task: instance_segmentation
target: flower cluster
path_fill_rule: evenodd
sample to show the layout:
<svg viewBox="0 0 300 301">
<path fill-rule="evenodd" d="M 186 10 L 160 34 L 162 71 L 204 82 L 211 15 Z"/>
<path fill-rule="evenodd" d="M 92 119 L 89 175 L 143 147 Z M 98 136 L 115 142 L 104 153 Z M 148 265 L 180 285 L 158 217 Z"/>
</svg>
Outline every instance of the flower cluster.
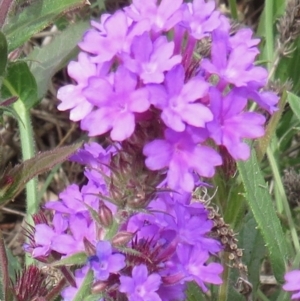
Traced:
<svg viewBox="0 0 300 301">
<path fill-rule="evenodd" d="M 106 150 L 96 143 L 91 143 L 71 158 L 88 166 L 85 173 L 88 180 L 87 184 L 80 189 L 77 185 L 70 185 L 60 195 L 60 200 L 46 203 L 45 208 L 54 211 L 52 222 L 48 223 L 43 214 L 34 215 L 35 227 L 28 232 L 31 243 L 26 246 L 26 250 L 31 253 L 33 257 L 39 260 L 49 262 L 53 259 L 59 259 L 82 252 L 87 253 L 87 260 L 83 267 L 76 271 L 74 281 L 77 287 L 67 287 L 62 294 L 65 300 L 73 300 L 89 270 L 93 271 L 94 283 L 91 290 L 95 293 L 101 293 L 109 298 L 116 298 L 121 293 L 127 295 L 129 301 L 142 300 L 183 300 L 187 282 L 195 281 L 204 291 L 208 291 L 205 283 L 218 284 L 222 282 L 220 275 L 223 269 L 219 263 L 207 262 L 211 254 L 217 254 L 221 249 L 221 244 L 208 236 L 214 224 L 208 217 L 208 213 L 203 204 L 195 201 L 190 193 L 180 194 L 164 191 L 157 193 L 144 211 L 125 216 L 130 212 L 130 208 L 124 208 L 119 200 L 113 197 L 114 189 L 111 189 L 110 175 L 111 171 L 106 166 L 114 166 L 109 160 L 115 160 L 119 153 L 111 149 Z M 111 232 L 112 224 L 117 225 L 118 231 Z"/>
<path fill-rule="evenodd" d="M 251 100 L 270 113 L 276 111 L 277 95 L 263 89 L 267 81 L 266 69 L 254 65 L 259 39 L 252 39 L 251 29 L 241 29 L 232 35 L 229 21 L 216 10 L 214 1 L 196 0 L 187 4 L 180 0 L 133 0 L 131 5 L 112 14 L 103 14 L 99 22 L 92 21 L 92 29 L 86 32 L 79 46 L 82 50 L 79 54 L 77 62 L 71 62 L 68 67 L 69 75 L 77 82 L 60 88 L 58 94 L 60 110 L 70 110 L 70 120 L 80 121 L 81 127 L 91 136 L 105 135 L 105 148 L 96 143 L 89 143 L 71 159 L 85 166 L 86 185 L 81 188 L 74 184 L 69 186 L 59 195 L 59 200 L 46 203 L 45 208 L 54 212 L 51 224 L 41 215 L 34 216 L 35 226 L 27 232 L 31 242 L 25 248 L 36 259 L 49 262 L 81 253 L 86 254 L 86 259 L 73 275 L 66 276 L 71 285 L 61 293 L 65 301 L 74 299 L 92 272 L 92 284 L 87 294 L 95 294 L 101 300 L 122 300 L 137 301 L 144 300 L 167 301 L 184 300 L 188 282 L 196 282 L 204 292 L 208 290 L 206 284 L 221 284 L 222 266 L 211 259 L 222 249 L 221 243 L 209 236 L 214 225 L 204 204 L 193 199 L 194 188 L 205 184 L 203 178 L 214 176 L 216 166 L 220 166 L 223 162 L 218 150 L 223 150 L 232 160 L 247 159 L 251 151 L 243 138 L 256 139 L 264 134 L 264 116 L 247 110 Z"/>
<path fill-rule="evenodd" d="M 196 177 L 213 177 L 216 166 L 222 165 L 222 157 L 207 142 L 213 140 L 217 146 L 223 146 L 235 160 L 246 160 L 250 154 L 249 146 L 243 142 L 244 138 L 254 139 L 264 134 L 264 116 L 255 112 L 248 112 L 249 98 L 270 113 L 275 111 L 278 97 L 271 92 L 261 90 L 267 83 L 267 71 L 263 68 L 255 65 L 254 60 L 259 52 L 257 46 L 260 39 L 252 39 L 252 31 L 244 28 L 231 35 L 229 21 L 216 10 L 214 1 L 195 0 L 191 3 L 185 3 L 181 0 L 162 0 L 159 5 L 157 0 L 143 1 L 133 0 L 131 5 L 111 15 L 103 14 L 99 23 L 92 21 L 93 28 L 87 31 L 79 45 L 83 51 L 79 54 L 77 62 L 70 62 L 68 69 L 69 75 L 78 83 L 60 88 L 57 98 L 62 101 L 58 107 L 61 111 L 70 109 L 70 120 L 81 121 L 81 128 L 87 131 L 91 137 L 109 133 L 111 140 L 121 142 L 131 137 L 138 126 L 148 121 L 157 123 L 156 133 L 145 141 L 144 152 L 147 167 L 151 170 L 165 171 L 168 186 L 175 190 L 193 191 Z M 201 55 L 204 39 L 211 47 L 208 55 Z"/>
</svg>

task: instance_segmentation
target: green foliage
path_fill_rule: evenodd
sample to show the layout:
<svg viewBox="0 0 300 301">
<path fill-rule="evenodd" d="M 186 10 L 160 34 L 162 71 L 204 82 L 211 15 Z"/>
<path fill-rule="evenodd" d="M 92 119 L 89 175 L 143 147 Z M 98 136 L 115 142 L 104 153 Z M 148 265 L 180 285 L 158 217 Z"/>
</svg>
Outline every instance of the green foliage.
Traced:
<svg viewBox="0 0 300 301">
<path fill-rule="evenodd" d="M 285 271 L 285 267 L 288 259 L 288 249 L 284 234 L 278 218 L 268 190 L 268 186 L 264 180 L 254 151 L 253 149 L 251 157 L 247 162 L 238 162 L 238 168 L 242 178 L 246 193 L 246 198 L 250 208 L 257 223 L 258 227 L 261 232 L 267 247 L 269 254 L 275 277 L 281 284 L 283 281 L 283 276 Z"/>
<path fill-rule="evenodd" d="M 49 170 L 54 166 L 64 161 L 78 149 L 82 144 L 75 144 L 70 146 L 59 148 L 49 151 L 38 154 L 35 157 L 25 161 L 18 165 L 11 168 L 10 167 L 6 169 L 0 180 L 0 204 L 4 203 L 12 199 L 17 195 L 23 190 L 26 183 L 33 178 L 38 175 Z"/>
<path fill-rule="evenodd" d="M 12 16 L 7 20 L 6 24 L 3 28 L 3 31 L 6 36 L 8 42 L 8 46 L 9 52 L 19 47 L 27 41 L 36 33 L 40 31 L 49 25 L 62 14 L 73 9 L 81 7 L 88 3 L 84 0 L 48 0 L 46 1 L 37 1 L 31 5 L 24 8 L 19 14 Z"/>
</svg>

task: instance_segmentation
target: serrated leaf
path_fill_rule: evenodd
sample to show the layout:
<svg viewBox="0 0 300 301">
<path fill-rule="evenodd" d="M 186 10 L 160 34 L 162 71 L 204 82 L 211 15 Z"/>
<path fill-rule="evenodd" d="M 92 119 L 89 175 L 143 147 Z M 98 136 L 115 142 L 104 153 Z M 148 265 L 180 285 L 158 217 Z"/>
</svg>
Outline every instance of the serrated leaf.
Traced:
<svg viewBox="0 0 300 301">
<path fill-rule="evenodd" d="M 52 267 L 65 266 L 69 266 L 80 265 L 85 264 L 87 260 L 87 256 L 85 252 L 79 252 L 64 258 L 60 260 L 54 262 L 49 265 Z"/>
<path fill-rule="evenodd" d="M 64 66 L 77 51 L 77 45 L 81 38 L 84 32 L 89 26 L 89 22 L 78 22 L 78 23 L 71 25 L 60 34 L 54 37 L 51 43 L 41 48 L 36 48 L 29 54 L 28 59 L 32 60 L 32 63 L 30 65 L 30 69 L 35 77 L 37 82 L 38 88 L 38 99 L 42 98 L 46 93 L 51 79 L 54 74 Z"/>
<path fill-rule="evenodd" d="M 26 63 L 21 61 L 9 64 L 7 69 L 7 73 L 3 80 L 3 84 L 1 89 L 3 97 L 8 97 L 16 96 L 20 99 L 17 101 L 22 101 L 27 109 L 31 108 L 36 104 L 37 100 L 37 85 L 34 77 L 30 71 Z"/>
<path fill-rule="evenodd" d="M 0 78 L 3 75 L 6 68 L 7 63 L 8 49 L 6 38 L 4 34 L 0 31 Z"/>
<path fill-rule="evenodd" d="M 291 107 L 293 112 L 300 122 L 300 97 L 291 92 L 287 92 L 287 100 Z"/>
<path fill-rule="evenodd" d="M 189 282 L 186 294 L 187 296 L 186 301 L 204 301 L 206 300 L 203 293 L 197 284 L 193 282 Z"/>
<path fill-rule="evenodd" d="M 247 201 L 252 211 L 254 217 L 258 225 L 258 227 L 263 237 L 268 250 L 275 277 L 281 283 L 284 281 L 283 276 L 285 272 L 285 267 L 288 256 L 288 249 L 280 222 L 277 216 L 266 184 L 263 177 L 257 160 L 255 151 L 253 149 L 251 157 L 247 162 L 237 162 L 238 168 L 245 188 Z"/>
<path fill-rule="evenodd" d="M 64 161 L 78 149 L 81 145 L 81 143 L 59 148 L 49 151 L 41 153 L 30 159 L 25 161 L 20 164 L 6 170 L 0 180 L 0 204 L 12 199 L 22 191 L 26 183 L 33 178 L 38 175 L 49 170 L 54 166 Z"/>
<path fill-rule="evenodd" d="M 93 272 L 90 270 L 89 270 L 82 283 L 78 291 L 77 292 L 76 296 L 71 300 L 76 301 L 80 301 L 85 300 L 83 299 L 91 294 L 91 286 L 93 282 Z"/>
<path fill-rule="evenodd" d="M 257 224 L 253 216 L 252 212 L 249 212 L 244 219 L 244 223 L 243 227 L 240 232 L 238 238 L 240 248 L 243 249 L 243 259 L 242 257 L 243 262 L 248 268 L 248 281 L 252 284 L 253 288 L 253 292 L 255 293 L 258 287 L 259 283 L 259 279 L 262 261 L 265 256 L 266 249 L 264 245 L 264 241 L 260 232 L 257 228 Z"/>
<path fill-rule="evenodd" d="M 53 22 L 57 18 L 62 14 L 72 9 L 81 7 L 89 3 L 85 0 L 48 0 L 46 1 L 37 1 L 29 6 L 24 8 L 21 12 L 15 16 L 11 16 L 7 21 L 4 27 L 3 26 L 3 31 L 6 35 L 8 43 L 8 48 L 10 52 L 23 44 L 28 40 L 36 33 L 42 30 Z"/>
</svg>

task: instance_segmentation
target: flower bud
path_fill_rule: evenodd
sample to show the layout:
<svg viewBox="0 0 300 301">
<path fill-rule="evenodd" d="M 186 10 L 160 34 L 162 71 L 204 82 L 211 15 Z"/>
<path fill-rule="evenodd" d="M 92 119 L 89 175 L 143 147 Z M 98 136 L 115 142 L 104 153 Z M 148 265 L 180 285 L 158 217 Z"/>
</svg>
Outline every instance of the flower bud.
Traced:
<svg viewBox="0 0 300 301">
<path fill-rule="evenodd" d="M 91 290 L 92 294 L 98 294 L 104 291 L 108 285 L 108 282 L 106 281 L 102 281 L 98 280 L 100 281 L 96 281 L 92 286 Z"/>
<path fill-rule="evenodd" d="M 112 245 L 116 247 L 119 246 L 126 246 L 132 239 L 134 235 L 134 233 L 123 231 L 122 231 L 118 233 L 112 238 Z"/>
<path fill-rule="evenodd" d="M 84 237 L 83 240 L 84 245 L 86 254 L 89 256 L 95 255 L 96 252 L 96 248 L 95 247 L 89 240 Z"/>
<path fill-rule="evenodd" d="M 108 228 L 112 225 L 113 221 L 113 216 L 111 211 L 103 202 L 101 203 L 100 204 L 99 213 L 99 217 L 100 223 L 101 223 L 103 227 Z"/>
</svg>

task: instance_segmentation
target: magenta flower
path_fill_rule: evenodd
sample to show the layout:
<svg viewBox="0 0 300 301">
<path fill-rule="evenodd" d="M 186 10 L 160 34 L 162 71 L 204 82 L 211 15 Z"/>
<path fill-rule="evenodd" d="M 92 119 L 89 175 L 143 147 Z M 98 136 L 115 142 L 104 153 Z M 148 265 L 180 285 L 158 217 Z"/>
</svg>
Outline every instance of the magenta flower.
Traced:
<svg viewBox="0 0 300 301">
<path fill-rule="evenodd" d="M 78 121 L 83 119 L 86 115 L 92 111 L 93 105 L 89 102 L 86 99 L 82 92 L 83 89 L 88 86 L 88 81 L 90 77 L 98 75 L 105 73 L 105 68 L 103 68 L 102 72 L 98 70 L 100 68 L 97 65 L 91 62 L 91 58 L 85 53 L 80 53 L 78 56 L 78 62 L 73 61 L 69 63 L 68 68 L 68 72 L 69 76 L 76 80 L 77 85 L 70 84 L 60 88 L 58 91 L 57 98 L 62 102 L 58 105 L 58 109 L 63 111 L 70 109 L 70 119 L 73 121 Z"/>
<path fill-rule="evenodd" d="M 161 301 L 161 299 L 156 292 L 161 284 L 161 277 L 155 273 L 148 275 L 148 268 L 144 265 L 140 265 L 134 267 L 132 271 L 132 277 L 124 276 L 120 276 L 120 285 L 119 290 L 124 293 L 126 293 L 129 301 Z"/>
<path fill-rule="evenodd" d="M 207 107 L 196 100 L 198 100 L 206 95 L 208 91 L 209 84 L 199 77 L 195 77 L 191 79 L 185 84 L 185 73 L 182 65 L 178 65 L 166 74 L 165 87 L 158 85 L 150 85 L 148 89 L 149 89 L 151 97 L 151 103 L 156 107 L 162 110 L 161 118 L 167 126 L 175 131 L 181 132 L 185 130 L 187 124 L 197 127 L 204 127 L 206 122 L 213 120 L 213 115 Z"/>
<path fill-rule="evenodd" d="M 261 137 L 264 133 L 264 129 L 263 127 L 265 120 L 264 116 L 253 112 L 243 112 L 248 100 L 236 94 L 234 89 L 226 97 L 222 97 L 221 93 L 213 87 L 210 92 L 210 107 L 215 119 L 207 124 L 207 128 L 210 133 L 210 137 L 219 145 L 224 145 L 233 158 L 237 159 L 247 160 L 250 155 L 250 147 L 242 141 L 242 138 L 256 138 Z"/>
<path fill-rule="evenodd" d="M 286 283 L 282 286 L 283 290 L 293 292 L 291 299 L 294 300 L 300 298 L 300 270 L 292 270 L 294 271 L 287 272 L 284 277 L 286 281 Z"/>
<path fill-rule="evenodd" d="M 121 254 L 115 253 L 113 254 L 111 245 L 109 241 L 98 241 L 96 248 L 96 255 L 89 257 L 89 263 L 91 268 L 94 272 L 94 276 L 96 280 L 100 280 L 103 281 L 107 280 L 110 274 L 118 272 L 126 266 L 125 260 L 125 256 Z"/>
<path fill-rule="evenodd" d="M 94 55 L 90 61 L 99 63 L 106 62 L 110 61 L 116 55 L 122 53 L 122 51 L 129 50 L 131 41 L 134 36 L 141 34 L 148 28 L 144 26 L 144 23 L 139 23 L 134 25 L 130 28 L 132 21 L 126 15 L 123 11 L 119 10 L 114 14 L 110 16 L 106 15 L 105 18 L 101 19 L 102 23 L 100 25 L 95 22 L 92 23 L 96 29 L 92 29 L 87 32 L 84 36 L 83 41 L 79 43 L 79 47 L 83 50 L 90 53 Z"/>
<path fill-rule="evenodd" d="M 165 132 L 165 140 L 159 139 L 153 141 L 145 145 L 143 152 L 146 157 L 146 166 L 151 170 L 159 170 L 164 168 L 168 168 L 167 175 L 167 181 L 170 188 L 175 190 L 180 189 L 189 192 L 194 188 L 194 180 L 193 171 L 197 172 L 200 176 L 208 177 L 212 177 L 215 171 L 214 167 L 222 163 L 221 157 L 211 148 L 199 144 L 200 141 L 195 141 L 192 135 L 193 134 L 191 128 L 179 133 L 167 128 Z"/>
<path fill-rule="evenodd" d="M 172 69 L 172 67 L 181 62 L 181 55 L 173 55 L 174 47 L 174 42 L 168 42 L 166 36 L 161 36 L 152 42 L 150 38 L 149 33 L 145 33 L 142 35 L 137 37 L 133 40 L 131 48 L 132 56 L 125 54 L 122 56 L 123 62 L 126 68 L 135 73 L 138 74 L 145 84 L 148 83 L 159 83 L 163 82 L 164 78 L 164 72 Z"/>
<path fill-rule="evenodd" d="M 179 261 L 181 265 L 181 273 L 185 274 L 184 281 L 195 281 L 202 289 L 205 293 L 208 290 L 204 283 L 210 283 L 218 285 L 222 283 L 222 279 L 220 275 L 223 271 L 222 265 L 217 263 L 206 263 L 209 258 L 208 252 L 204 251 L 200 248 L 196 246 L 191 246 L 183 244 L 179 244 L 177 248 L 177 254 Z"/>
<path fill-rule="evenodd" d="M 55 240 L 58 236 L 62 235 L 66 230 L 68 226 L 68 222 L 66 218 L 64 218 L 61 214 L 57 213 L 53 216 L 52 226 L 45 224 L 38 224 L 35 226 L 34 241 L 35 248 L 33 249 L 32 256 L 33 258 L 40 257 L 45 257 L 49 255 L 53 249 L 57 248 L 57 244 Z"/>
<path fill-rule="evenodd" d="M 268 72 L 263 67 L 255 67 L 253 64 L 258 53 L 257 49 L 249 49 L 248 45 L 242 44 L 234 48 L 230 52 L 229 43 L 229 37 L 227 32 L 220 30 L 215 30 L 213 34 L 213 39 L 211 55 L 211 61 L 208 59 L 202 59 L 201 67 L 210 74 L 216 74 L 227 83 L 233 84 L 237 87 L 247 86 L 248 83 L 255 82 L 258 86 L 262 87 L 266 84 Z"/>
<path fill-rule="evenodd" d="M 147 20 L 150 24 L 151 27 L 154 32 L 167 31 L 173 27 L 182 20 L 182 14 L 181 7 L 183 0 L 162 0 L 158 6 L 157 4 L 157 0 L 150 0 L 146 1 L 140 0 L 133 0 L 131 5 L 129 7 L 125 7 L 124 9 L 126 13 L 132 20 L 136 21 Z"/>
<path fill-rule="evenodd" d="M 147 88 L 137 88 L 137 76 L 130 72 L 124 67 L 119 67 L 114 76 L 114 81 L 112 85 L 108 80 L 95 77 L 90 79 L 88 87 L 84 90 L 84 94 L 90 102 L 94 104 L 97 108 L 86 117 L 81 123 L 82 129 L 87 130 L 90 136 L 98 136 L 111 130 L 111 138 L 116 141 L 122 141 L 131 136 L 135 128 L 135 113 L 141 113 L 146 111 L 150 105 Z"/>
<path fill-rule="evenodd" d="M 185 4 L 184 8 L 183 21 L 183 25 L 188 28 L 190 33 L 194 38 L 199 40 L 206 36 L 214 30 L 219 27 L 221 23 L 220 19 L 220 14 L 215 8 L 215 1 L 210 1 L 206 2 L 205 0 L 195 0 L 190 3 Z"/>
</svg>

